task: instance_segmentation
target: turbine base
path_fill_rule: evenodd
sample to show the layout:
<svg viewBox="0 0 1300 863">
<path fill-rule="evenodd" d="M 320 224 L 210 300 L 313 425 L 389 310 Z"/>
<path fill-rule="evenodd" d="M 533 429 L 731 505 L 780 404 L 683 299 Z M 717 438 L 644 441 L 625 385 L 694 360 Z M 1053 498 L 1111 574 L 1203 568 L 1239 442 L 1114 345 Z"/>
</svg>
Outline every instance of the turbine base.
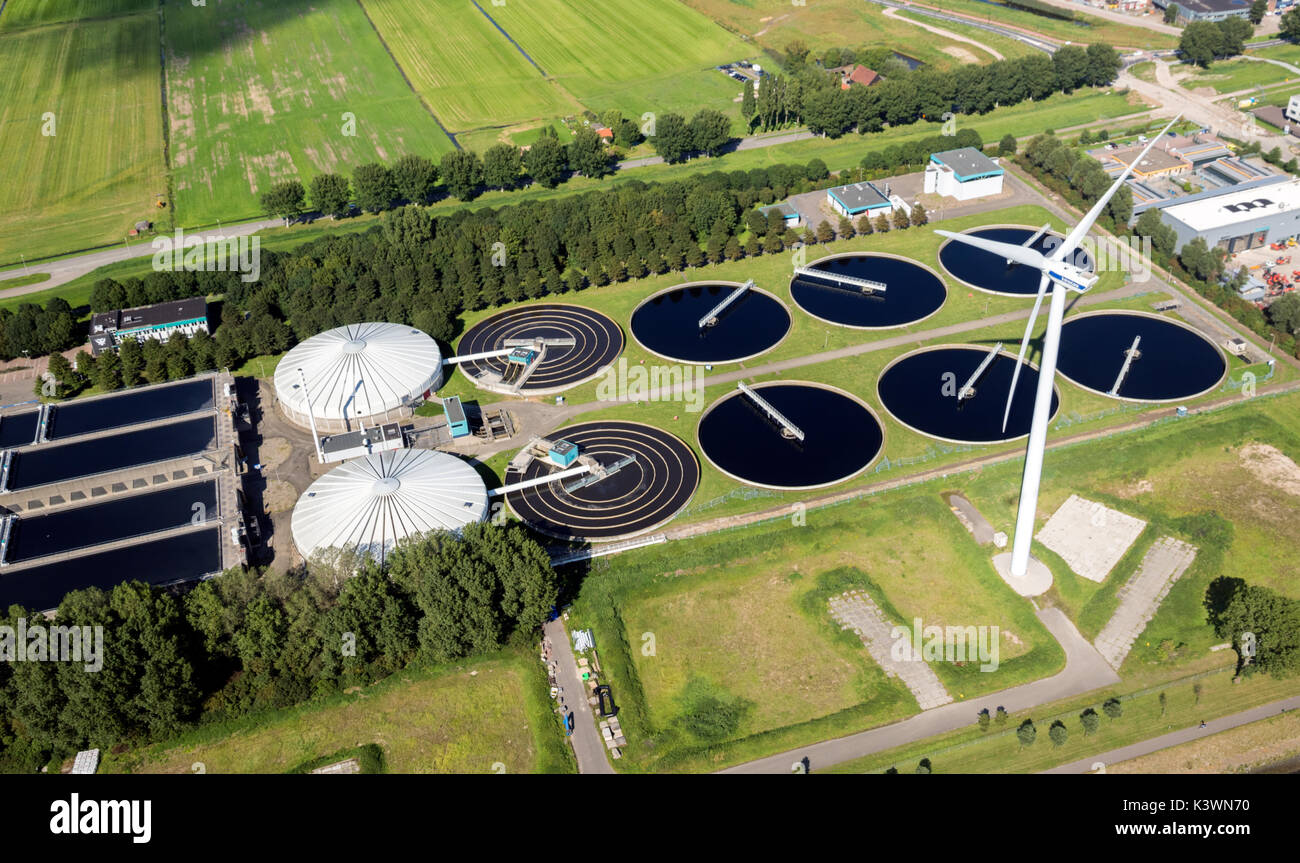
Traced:
<svg viewBox="0 0 1300 863">
<path fill-rule="evenodd" d="M 1026 597 L 1034 597 L 1044 593 L 1052 587 L 1053 579 L 1051 571 L 1046 565 L 1031 555 L 1025 576 L 1016 577 L 1011 572 L 1011 552 L 1004 552 L 994 556 L 992 562 L 1000 577 L 1020 595 Z"/>
</svg>

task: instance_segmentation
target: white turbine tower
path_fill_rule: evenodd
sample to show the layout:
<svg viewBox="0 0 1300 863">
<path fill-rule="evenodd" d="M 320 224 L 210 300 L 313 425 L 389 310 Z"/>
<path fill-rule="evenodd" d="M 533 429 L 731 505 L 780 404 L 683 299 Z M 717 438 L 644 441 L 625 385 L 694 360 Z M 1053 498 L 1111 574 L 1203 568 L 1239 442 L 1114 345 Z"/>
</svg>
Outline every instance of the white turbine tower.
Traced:
<svg viewBox="0 0 1300 863">
<path fill-rule="evenodd" d="M 1094 285 L 1098 277 L 1071 262 L 1082 241 L 1113 196 L 1154 145 L 1180 119 L 1180 114 L 1151 140 L 1137 157 L 1132 160 L 1107 191 L 1051 254 L 1046 255 L 1033 248 L 940 230 L 935 232 L 952 240 L 987 251 L 1001 259 L 1039 270 L 1041 275 L 1038 291 L 1022 341 L 1004 413 L 1003 431 L 1006 426 L 1020 371 L 1048 283 L 1053 285 L 1020 495 L 1009 573 L 1015 579 L 1024 579 L 1028 572 L 1045 445 L 1067 288 L 1082 294 Z"/>
</svg>

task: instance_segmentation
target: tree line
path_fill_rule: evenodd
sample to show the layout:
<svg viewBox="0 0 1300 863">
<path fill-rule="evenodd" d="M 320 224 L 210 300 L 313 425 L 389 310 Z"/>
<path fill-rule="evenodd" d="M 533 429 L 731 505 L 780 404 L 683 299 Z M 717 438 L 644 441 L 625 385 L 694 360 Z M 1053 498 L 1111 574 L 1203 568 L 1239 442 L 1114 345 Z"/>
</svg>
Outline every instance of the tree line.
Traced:
<svg viewBox="0 0 1300 863">
<path fill-rule="evenodd" d="M 776 129 L 792 124 L 805 124 L 812 132 L 836 138 L 854 130 L 862 135 L 923 120 L 938 122 L 957 114 L 975 115 L 1030 100 L 1040 100 L 1056 92 L 1068 93 L 1084 86 L 1104 86 L 1113 82 L 1122 64 L 1116 51 L 1109 45 L 1098 43 L 1087 46 L 1064 46 L 1053 55 L 1037 54 L 983 65 L 967 63 L 945 71 L 925 67 L 911 70 L 897 63 L 886 79 L 872 86 L 853 85 L 843 90 L 839 74 L 788 53 L 785 71 L 764 76 L 755 95 L 748 86 L 742 100 L 742 114 L 750 131 Z"/>
<path fill-rule="evenodd" d="M 102 668 L 89 673 L 81 662 L 0 661 L 0 770 L 32 772 L 86 747 L 110 748 L 164 739 L 196 724 L 299 703 L 372 682 L 410 665 L 439 663 L 529 642 L 546 619 L 558 597 L 558 582 L 545 550 L 518 525 L 473 524 L 458 539 L 442 531 L 397 545 L 382 566 L 342 552 L 313 559 L 303 568 L 285 575 L 233 569 L 182 594 L 131 581 L 106 592 L 93 587 L 66 595 L 53 622 L 13 605 L 0 620 L 0 625 L 16 628 L 21 617 L 28 626 L 103 626 Z M 0 656 L 13 660 L 17 644 L 0 637 Z"/>
</svg>

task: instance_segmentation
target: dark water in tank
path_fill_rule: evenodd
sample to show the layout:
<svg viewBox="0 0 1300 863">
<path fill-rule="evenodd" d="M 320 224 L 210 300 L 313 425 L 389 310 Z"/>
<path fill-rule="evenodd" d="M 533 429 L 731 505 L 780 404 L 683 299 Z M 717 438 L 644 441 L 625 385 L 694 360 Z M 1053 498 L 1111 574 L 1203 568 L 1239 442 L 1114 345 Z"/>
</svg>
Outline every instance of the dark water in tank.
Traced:
<svg viewBox="0 0 1300 863">
<path fill-rule="evenodd" d="M 7 449 L 32 444 L 36 437 L 37 419 L 40 411 L 28 411 L 23 413 L 7 414 L 0 418 L 0 448 Z"/>
<path fill-rule="evenodd" d="M 1016 438 L 1029 433 L 1038 378 L 1037 370 L 1024 363 L 1019 377 L 1006 432 L 1002 433 L 1002 421 L 1016 361 L 1015 357 L 1000 354 L 974 383 L 975 395 L 958 402 L 956 394 L 987 355 L 991 345 L 986 348 L 945 348 L 913 354 L 895 363 L 879 378 L 878 389 L 884 407 L 901 422 L 923 433 L 949 440 L 974 443 L 989 443 Z M 1051 410 L 1054 415 L 1060 400 L 1054 392 Z"/>
<path fill-rule="evenodd" d="M 0 578 L 0 608 L 16 603 L 30 610 L 43 610 L 56 607 L 66 593 L 73 590 L 96 587 L 106 591 L 124 581 L 139 580 L 153 585 L 191 579 L 221 571 L 221 528 L 215 527 L 177 536 L 8 573 Z"/>
<path fill-rule="evenodd" d="M 15 454 L 7 488 L 12 491 L 150 463 L 202 452 L 210 446 L 215 436 L 215 417 L 206 416 L 180 422 L 58 446 L 44 446 Z"/>
<path fill-rule="evenodd" d="M 882 256 L 855 255 L 821 262 L 813 266 L 818 270 L 885 283 L 886 292 L 868 295 L 854 289 L 843 287 L 830 280 L 800 275 L 792 280 L 790 288 L 793 299 L 804 310 L 817 317 L 843 325 L 857 327 L 889 327 L 903 325 L 926 317 L 936 311 L 945 301 L 947 293 L 941 280 L 921 266 L 907 261 Z"/>
<path fill-rule="evenodd" d="M 637 339 L 648 349 L 663 356 L 691 363 L 720 363 L 738 360 L 764 351 L 774 346 L 785 336 L 791 325 L 790 315 L 779 301 L 761 292 L 749 290 L 721 314 L 716 325 L 699 328 L 698 321 L 737 288 L 731 285 L 711 284 L 675 289 L 661 294 L 641 305 L 632 315 L 630 326 Z"/>
<path fill-rule="evenodd" d="M 1183 327 L 1162 319 L 1129 314 L 1097 314 L 1068 319 L 1062 328 L 1058 368 L 1062 374 L 1085 387 L 1105 393 L 1113 386 L 1135 336 L 1140 336 L 1139 357 L 1132 362 L 1117 394 L 1121 398 L 1141 400 L 1172 400 L 1192 396 L 1215 386 L 1226 371 L 1226 361 L 1216 347 L 1203 337 Z"/>
<path fill-rule="evenodd" d="M 46 514 L 19 518 L 12 529 L 5 561 L 15 563 L 43 556 L 84 548 L 127 537 L 140 536 L 189 524 L 196 514 L 203 514 L 204 520 L 217 518 L 216 481 L 210 480 L 57 511 Z M 195 503 L 203 507 L 196 511 Z"/>
<path fill-rule="evenodd" d="M 129 392 L 92 401 L 76 402 L 54 407 L 47 436 L 50 439 L 80 435 L 133 424 L 153 421 L 211 408 L 213 404 L 213 378 L 204 378 L 160 388 Z"/>
<path fill-rule="evenodd" d="M 965 245 L 957 241 L 947 241 L 939 253 L 940 262 L 955 277 L 969 284 L 998 293 L 1034 296 L 1038 289 L 1040 275 L 1039 271 L 1016 264 L 1008 265 L 1004 259 L 984 250 Z M 1021 245 L 1035 233 L 1038 229 L 1012 228 L 987 228 L 968 232 L 970 235 L 995 241 Z M 1049 232 L 1035 242 L 1033 247 L 1046 255 L 1058 247 L 1063 238 Z M 1085 250 L 1079 249 L 1069 262 L 1090 270 L 1093 262 Z"/>
<path fill-rule="evenodd" d="M 739 478 L 758 484 L 797 488 L 830 483 L 847 478 L 869 464 L 879 454 L 883 441 L 883 429 L 869 411 L 854 399 L 820 387 L 792 384 L 778 384 L 756 388 L 757 392 L 807 435 L 802 442 L 783 437 L 780 427 L 740 391 L 717 402 L 702 419 L 697 433 L 704 453 L 721 469 Z"/>
</svg>

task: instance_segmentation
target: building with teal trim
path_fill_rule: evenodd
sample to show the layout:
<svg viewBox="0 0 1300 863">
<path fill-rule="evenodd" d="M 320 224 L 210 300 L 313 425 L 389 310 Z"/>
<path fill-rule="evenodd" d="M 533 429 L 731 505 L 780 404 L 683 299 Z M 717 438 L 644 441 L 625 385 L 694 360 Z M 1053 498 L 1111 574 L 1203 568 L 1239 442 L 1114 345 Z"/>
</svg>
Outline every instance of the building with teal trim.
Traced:
<svg viewBox="0 0 1300 863">
<path fill-rule="evenodd" d="M 140 307 L 97 313 L 91 317 L 90 340 L 92 355 L 97 356 L 106 350 L 114 349 L 127 339 L 139 341 L 154 339 L 165 342 L 173 333 L 180 332 L 188 338 L 198 331 L 209 332 L 206 298 L 201 296 Z"/>
<path fill-rule="evenodd" d="M 932 154 L 925 170 L 924 192 L 954 198 L 963 201 L 1000 194 L 1003 186 L 1004 171 L 997 162 L 973 147 L 965 147 Z"/>
</svg>

